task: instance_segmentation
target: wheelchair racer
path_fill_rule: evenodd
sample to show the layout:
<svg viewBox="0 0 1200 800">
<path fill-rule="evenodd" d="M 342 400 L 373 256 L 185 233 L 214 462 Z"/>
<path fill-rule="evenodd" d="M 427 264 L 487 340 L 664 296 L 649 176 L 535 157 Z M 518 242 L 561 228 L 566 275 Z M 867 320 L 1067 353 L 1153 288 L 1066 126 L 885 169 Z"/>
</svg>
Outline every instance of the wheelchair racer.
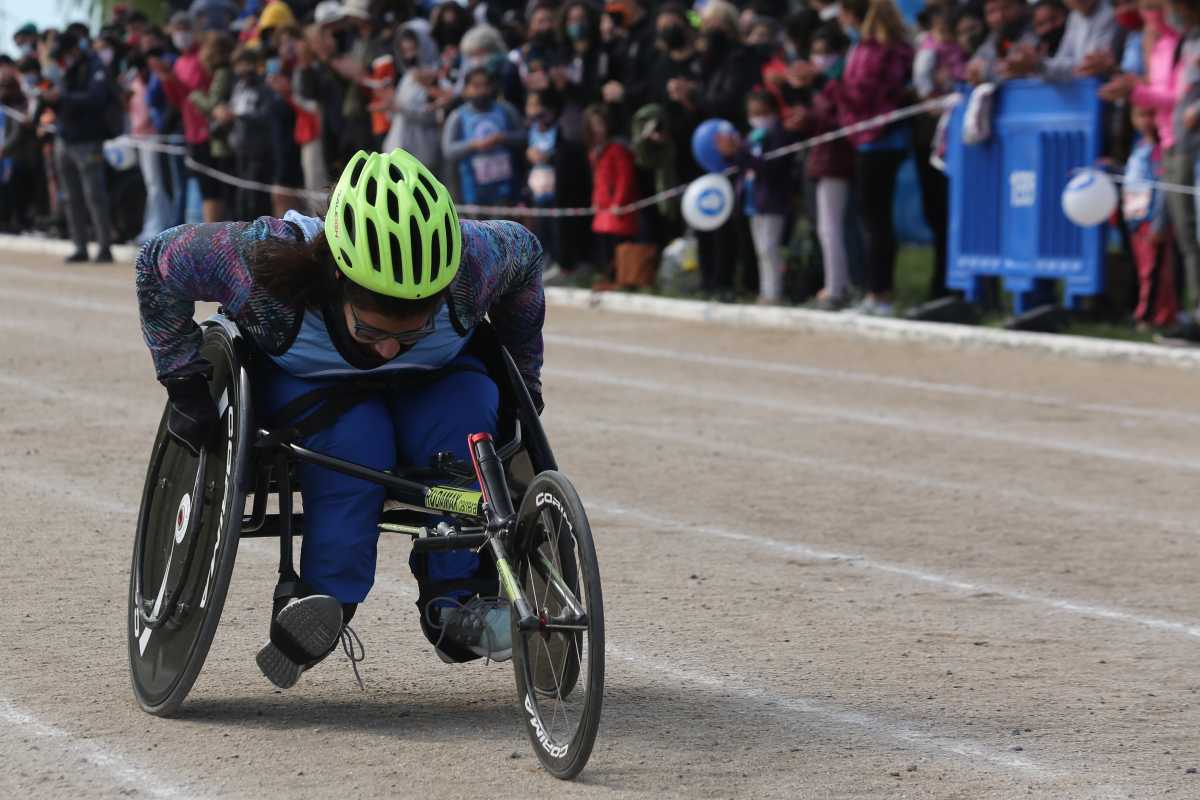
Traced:
<svg viewBox="0 0 1200 800">
<path fill-rule="evenodd" d="M 291 211 L 281 219 L 179 226 L 162 233 L 143 248 L 136 263 L 136 286 L 143 330 L 158 378 L 169 394 L 168 434 L 197 455 L 217 429 L 218 413 L 207 384 L 208 365 L 200 355 L 202 332 L 193 319 L 195 301 L 215 301 L 266 357 L 253 377 L 255 412 L 269 417 L 306 393 L 363 376 L 396 378 L 394 387 L 353 406 L 327 427 L 298 440 L 305 447 L 381 470 L 403 464 L 427 466 L 435 453 L 448 451 L 467 461 L 467 435 L 497 429 L 499 389 L 467 346 L 474 330 L 488 317 L 501 343 L 509 349 L 540 411 L 544 309 L 541 247 L 536 237 L 514 221 L 460 221 L 448 191 L 416 158 L 399 148 L 388 154 L 357 152 L 340 177 L 323 221 Z M 276 594 L 269 639 L 255 658 L 266 678 L 283 689 L 332 651 L 373 584 L 384 487 L 312 465 L 298 464 L 297 473 L 305 515 L 299 586 Z M 484 598 L 467 588 L 422 611 L 422 627 L 444 661 L 462 661 L 484 656 L 503 661 L 511 655 L 508 609 L 503 600 Z M 432 552 L 410 562 L 419 580 L 469 587 L 482 566 L 474 551 Z"/>
</svg>

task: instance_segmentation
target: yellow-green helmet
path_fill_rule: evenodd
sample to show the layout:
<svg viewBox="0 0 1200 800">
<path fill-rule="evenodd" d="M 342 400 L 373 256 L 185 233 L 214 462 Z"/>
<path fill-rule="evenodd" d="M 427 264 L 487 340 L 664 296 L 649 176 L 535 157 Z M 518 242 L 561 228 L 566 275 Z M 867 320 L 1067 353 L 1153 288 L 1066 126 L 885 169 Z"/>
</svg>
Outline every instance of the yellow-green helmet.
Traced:
<svg viewBox="0 0 1200 800">
<path fill-rule="evenodd" d="M 368 290 L 387 296 L 411 300 L 427 298 L 445 289 L 454 278 L 461 258 L 461 234 L 458 216 L 448 191 L 418 159 L 400 148 L 387 154 L 358 151 L 348 163 L 336 185 L 324 223 L 325 234 L 334 259 L 341 271 L 351 280 Z"/>
</svg>

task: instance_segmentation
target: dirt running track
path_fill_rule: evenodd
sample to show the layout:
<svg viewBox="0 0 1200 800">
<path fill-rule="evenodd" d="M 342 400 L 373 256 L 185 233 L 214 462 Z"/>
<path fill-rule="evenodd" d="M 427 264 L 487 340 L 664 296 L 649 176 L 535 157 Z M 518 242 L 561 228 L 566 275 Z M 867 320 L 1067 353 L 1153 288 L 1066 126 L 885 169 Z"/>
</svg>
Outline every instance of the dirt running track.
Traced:
<svg viewBox="0 0 1200 800">
<path fill-rule="evenodd" d="M 128 684 L 125 643 L 126 587 L 136 505 L 163 397 L 139 337 L 130 266 L 66 268 L 48 257 L 0 253 L 0 793 L 0 797 L 457 798 L 505 797 L 980 798 L 1200 797 L 1200 591 L 1197 587 L 1200 499 L 1200 376 L 1188 372 L 697 325 L 551 308 L 547 325 L 546 422 L 560 462 L 584 495 L 598 540 L 610 641 L 606 703 L 597 749 L 579 781 L 563 785 L 540 771 L 519 723 L 510 665 L 444 666 L 419 634 L 404 539 L 381 546 L 380 580 L 355 622 L 367 648 L 364 695 L 340 653 L 282 694 L 258 675 L 252 656 L 265 637 L 274 562 L 271 542 L 243 542 L 225 615 L 204 671 L 178 719 L 158 720 L 136 709 Z"/>
</svg>

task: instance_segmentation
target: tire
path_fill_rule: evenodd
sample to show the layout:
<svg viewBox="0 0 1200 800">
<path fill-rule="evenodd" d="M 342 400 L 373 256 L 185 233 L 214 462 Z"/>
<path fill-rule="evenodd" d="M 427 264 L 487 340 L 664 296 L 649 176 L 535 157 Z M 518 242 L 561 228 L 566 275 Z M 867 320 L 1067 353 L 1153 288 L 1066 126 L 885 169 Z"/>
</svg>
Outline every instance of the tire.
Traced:
<svg viewBox="0 0 1200 800">
<path fill-rule="evenodd" d="M 234 339 L 224 328 L 210 325 L 205 331 L 201 354 L 214 366 L 210 389 L 220 412 L 221 428 L 205 453 L 203 482 L 196 482 L 200 461 L 167 435 L 165 410 L 156 436 L 139 511 L 129 587 L 128 648 L 133 694 L 144 711 L 160 716 L 171 716 L 178 710 L 200 673 L 219 623 L 235 561 L 245 500 L 245 481 L 251 442 L 249 380 Z"/>
<path fill-rule="evenodd" d="M 562 598 L 554 592 L 541 555 L 553 561 L 561 582 L 587 613 L 585 629 L 578 631 L 522 632 L 517 629 L 515 613 L 512 626 L 513 660 L 520 712 L 535 753 L 546 770 L 559 779 L 570 779 L 581 771 L 589 759 L 597 733 L 603 700 L 604 670 L 604 625 L 600 576 L 590 526 L 576 490 L 562 474 L 548 470 L 537 475 L 525 493 L 518 516 L 515 544 L 514 572 L 535 613 L 544 621 L 568 610 Z"/>
</svg>

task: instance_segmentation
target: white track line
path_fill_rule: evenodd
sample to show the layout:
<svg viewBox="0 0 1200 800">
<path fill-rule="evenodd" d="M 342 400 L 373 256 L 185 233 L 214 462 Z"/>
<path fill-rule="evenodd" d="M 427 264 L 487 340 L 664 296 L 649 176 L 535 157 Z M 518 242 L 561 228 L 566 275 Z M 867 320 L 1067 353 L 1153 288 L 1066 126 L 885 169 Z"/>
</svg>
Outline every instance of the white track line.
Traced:
<svg viewBox="0 0 1200 800">
<path fill-rule="evenodd" d="M 6 725 L 37 738 L 46 749 L 63 757 L 60 766 L 65 770 L 76 769 L 73 759 L 81 759 L 106 774 L 114 788 L 121 787 L 125 789 L 114 794 L 140 793 L 163 800 L 188 799 L 204 796 L 202 792 L 175 784 L 164 777 L 162 773 L 139 765 L 120 754 L 99 744 L 95 739 L 82 739 L 77 735 L 45 722 L 34 715 L 21 709 L 8 699 L 0 697 L 0 721 Z"/>
<path fill-rule="evenodd" d="M 860 566 L 907 577 L 920 582 L 962 592 L 992 592 L 1009 598 L 1087 617 L 1130 623 L 1155 630 L 1185 635 L 1193 638 L 1200 637 L 1200 625 L 1148 617 L 1118 609 L 1071 600 L 1035 594 L 1018 589 L 981 584 L 905 565 L 865 558 L 861 556 L 815 549 L 803 544 L 783 542 L 715 527 L 697 526 L 685 521 L 662 517 L 610 503 L 604 507 L 608 512 L 642 520 L 650 524 L 661 525 L 721 538 L 741 541 L 761 547 L 798 554 L 817 559 L 853 562 Z M 79 396 L 84 400 L 90 393 L 81 390 Z M 29 488 L 42 488 L 35 480 Z"/>
<path fill-rule="evenodd" d="M 843 382 L 875 385 L 954 396 L 972 397 L 1071 409 L 1093 413 L 1159 420 L 1169 420 L 1200 426 L 1200 414 L 1115 404 L 1078 402 L 1062 397 L 993 389 L 967 384 L 928 381 L 850 370 L 817 367 L 801 364 L 705 354 L 688 351 L 606 341 L 564 334 L 546 333 L 546 342 L 571 348 L 735 369 L 824 379 Z M 0 275 L 15 274 L 24 279 L 111 289 L 133 289 L 131 275 L 127 286 L 105 277 L 76 273 L 49 272 L 31 268 L 0 266 Z M 131 313 L 136 307 L 131 299 L 130 304 L 113 307 L 106 303 L 101 305 L 105 313 Z"/>
<path fill-rule="evenodd" d="M 915 471 L 863 465 L 852 462 L 800 454 L 781 448 L 768 448 L 656 427 L 575 415 L 569 412 L 558 412 L 556 416 L 567 419 L 572 430 L 586 429 L 599 433 L 618 433 L 699 448 L 710 454 L 716 449 L 760 462 L 764 460 L 807 468 L 821 474 L 833 473 L 870 484 L 882 481 L 955 496 L 968 495 L 985 500 L 1002 499 L 1026 511 L 1047 506 L 1074 514 L 1093 516 L 1106 520 L 1121 520 L 1140 527 L 1148 523 L 1174 533 L 1194 537 L 1200 534 L 1195 514 L 1134 511 L 1126 507 L 1015 489 L 982 482 L 957 481 L 926 476 Z"/>
<path fill-rule="evenodd" d="M 815 419 L 883 427 L 941 437 L 973 439 L 1187 471 L 1200 471 L 1200 460 L 1162 456 L 1120 448 L 1106 447 L 1036 436 L 1027 436 L 979 428 L 973 420 L 942 418 L 935 422 L 889 414 L 831 408 L 794 402 L 752 397 L 743 393 L 720 392 L 690 387 L 688 397 L 722 405 L 740 404 L 805 416 Z M 548 367 L 544 373 L 566 379 L 677 396 L 681 393 L 678 385 L 643 379 L 620 378 L 601 373 Z M 28 302 L 48 302 L 53 305 L 127 317 L 134 313 L 133 306 L 69 298 L 54 298 L 38 293 L 0 288 L 0 296 Z"/>
<path fill-rule="evenodd" d="M 860 729 L 877 738 L 889 739 L 929 752 L 954 755 L 974 761 L 981 761 L 1009 770 L 1021 772 L 1030 777 L 1049 778 L 1059 774 L 1029 760 L 969 738 L 949 736 L 920 730 L 907 723 L 898 724 L 884 718 L 807 698 L 776 693 L 764 688 L 746 688 L 753 682 L 744 677 L 696 670 L 681 670 L 672 662 L 649 656 L 625 644 L 615 645 L 608 643 L 606 653 L 617 657 L 645 674 L 660 677 L 665 675 L 729 695 L 758 707 L 758 711 L 786 717 L 789 713 L 824 719 L 841 727 Z M 115 504 L 100 496 L 82 492 L 63 498 L 89 510 L 102 506 L 107 512 L 132 517 L 137 511 L 126 504 Z M 373 593 L 408 598 L 417 596 L 412 582 L 389 576 L 377 576 Z M 247 554 L 266 563 L 276 561 L 277 553 L 266 550 L 267 540 L 254 539 L 241 542 L 239 552 L 248 545 Z M 46 490 L 43 481 L 31 481 L 26 485 L 44 494 Z"/>
<path fill-rule="evenodd" d="M 652 380 L 617 377 L 601 372 L 546 366 L 542 373 L 547 376 L 574 381 L 699 400 L 718 407 L 747 406 L 804 417 L 812 420 L 882 427 L 944 438 L 962 438 L 1072 454 L 1178 470 L 1200 471 L 1200 460 L 1163 456 L 1120 448 L 1100 446 L 1046 437 L 1016 434 L 979 428 L 976 420 L 941 418 L 937 422 L 891 414 L 833 408 L 792 401 L 755 397 L 747 393 L 707 390 L 691 385 L 685 389 L 679 384 Z"/>
<path fill-rule="evenodd" d="M 972 397 L 1071 409 L 1093 413 L 1182 422 L 1191 425 L 1200 425 L 1200 414 L 1114 404 L 1079 402 L 1056 396 L 992 389 L 969 384 L 949 383 L 897 377 L 859 371 L 817 367 L 793 363 L 713 355 L 681 350 L 635 345 L 547 332 L 544 336 L 546 342 L 567 347 L 669 361 L 700 364 L 740 370 L 755 371 L 912 390 L 953 396 Z"/>
<path fill-rule="evenodd" d="M 785 541 L 720 527 L 685 522 L 675 518 L 660 516 L 629 508 L 609 500 L 589 498 L 589 507 L 617 517 L 623 517 L 639 524 L 717 539 L 739 542 L 756 548 L 814 560 L 842 563 L 899 576 L 959 593 L 976 594 L 991 594 L 1081 616 L 1133 624 L 1152 630 L 1200 639 L 1200 624 L 1144 616 L 1120 609 L 1049 596 L 1000 585 L 975 582 L 906 565 L 866 557 L 862 555 L 818 549 L 802 543 Z"/>
</svg>

